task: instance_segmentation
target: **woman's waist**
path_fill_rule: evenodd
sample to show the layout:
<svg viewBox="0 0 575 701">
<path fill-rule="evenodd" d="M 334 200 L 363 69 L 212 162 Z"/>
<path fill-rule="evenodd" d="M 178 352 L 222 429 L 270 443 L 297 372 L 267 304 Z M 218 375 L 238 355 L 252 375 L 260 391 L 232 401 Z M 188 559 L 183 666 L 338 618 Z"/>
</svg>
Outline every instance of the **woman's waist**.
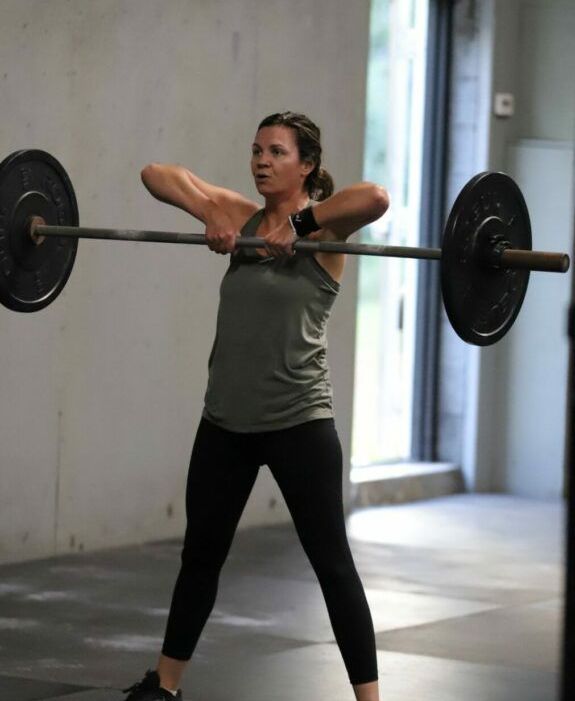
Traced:
<svg viewBox="0 0 575 701">
<path fill-rule="evenodd" d="M 209 383 L 206 393 L 204 411 L 206 416 L 220 425 L 228 427 L 232 430 L 246 431 L 269 430 L 313 419 L 333 416 L 333 396 L 330 383 L 327 381 L 303 388 L 293 385 L 281 388 L 268 386 L 267 391 L 261 387 L 246 387 L 226 385 L 222 388 L 216 383 Z"/>
</svg>

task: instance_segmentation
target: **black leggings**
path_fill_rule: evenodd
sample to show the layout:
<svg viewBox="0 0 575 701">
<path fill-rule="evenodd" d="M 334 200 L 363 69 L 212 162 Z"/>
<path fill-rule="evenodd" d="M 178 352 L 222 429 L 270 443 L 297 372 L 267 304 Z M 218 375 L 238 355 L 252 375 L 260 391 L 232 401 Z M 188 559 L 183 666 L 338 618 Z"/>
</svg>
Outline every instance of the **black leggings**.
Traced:
<svg viewBox="0 0 575 701">
<path fill-rule="evenodd" d="M 366 598 L 347 540 L 342 499 L 342 453 L 333 419 L 314 420 L 288 429 L 248 434 L 229 432 L 202 418 L 193 447 L 187 484 L 186 501 L 187 523 L 181 569 L 176 582 L 162 652 L 167 657 L 189 661 L 215 602 L 220 571 L 227 557 L 238 523 L 257 476 L 260 465 L 267 464 L 279 486 L 293 520 L 299 538 L 321 586 L 334 634 L 352 685 L 370 682 L 378 679 L 374 627 Z"/>
</svg>

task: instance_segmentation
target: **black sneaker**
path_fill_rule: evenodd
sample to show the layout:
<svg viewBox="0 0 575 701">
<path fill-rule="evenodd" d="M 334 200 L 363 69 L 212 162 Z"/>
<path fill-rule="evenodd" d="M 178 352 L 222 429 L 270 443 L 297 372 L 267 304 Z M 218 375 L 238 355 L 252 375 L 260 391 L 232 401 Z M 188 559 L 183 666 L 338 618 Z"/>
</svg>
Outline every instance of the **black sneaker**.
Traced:
<svg viewBox="0 0 575 701">
<path fill-rule="evenodd" d="M 180 688 L 175 695 L 160 686 L 160 679 L 156 670 L 148 670 L 145 675 L 142 681 L 138 682 L 128 689 L 122 691 L 129 694 L 124 701 L 182 701 L 182 693 Z"/>
</svg>

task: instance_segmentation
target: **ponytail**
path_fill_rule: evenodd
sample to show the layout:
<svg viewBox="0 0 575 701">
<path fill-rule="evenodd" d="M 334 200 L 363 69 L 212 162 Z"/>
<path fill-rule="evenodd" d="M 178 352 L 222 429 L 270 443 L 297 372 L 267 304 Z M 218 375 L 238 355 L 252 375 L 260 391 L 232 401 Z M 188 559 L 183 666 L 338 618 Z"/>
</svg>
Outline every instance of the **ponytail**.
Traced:
<svg viewBox="0 0 575 701">
<path fill-rule="evenodd" d="M 334 191 L 334 182 L 332 177 L 326 169 L 322 167 L 316 167 L 308 177 L 305 184 L 310 198 L 316 201 L 321 201 L 326 199 L 332 195 Z"/>
</svg>

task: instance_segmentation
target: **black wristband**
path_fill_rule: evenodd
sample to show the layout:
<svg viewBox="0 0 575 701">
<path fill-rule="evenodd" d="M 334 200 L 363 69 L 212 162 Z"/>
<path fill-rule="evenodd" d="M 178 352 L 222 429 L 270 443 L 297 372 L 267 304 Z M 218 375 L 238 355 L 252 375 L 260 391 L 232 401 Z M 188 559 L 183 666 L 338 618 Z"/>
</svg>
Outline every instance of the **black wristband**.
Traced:
<svg viewBox="0 0 575 701">
<path fill-rule="evenodd" d="M 309 206 L 289 216 L 292 227 L 298 237 L 306 237 L 308 234 L 321 228 L 318 224 L 313 213 L 313 206 Z"/>
</svg>

